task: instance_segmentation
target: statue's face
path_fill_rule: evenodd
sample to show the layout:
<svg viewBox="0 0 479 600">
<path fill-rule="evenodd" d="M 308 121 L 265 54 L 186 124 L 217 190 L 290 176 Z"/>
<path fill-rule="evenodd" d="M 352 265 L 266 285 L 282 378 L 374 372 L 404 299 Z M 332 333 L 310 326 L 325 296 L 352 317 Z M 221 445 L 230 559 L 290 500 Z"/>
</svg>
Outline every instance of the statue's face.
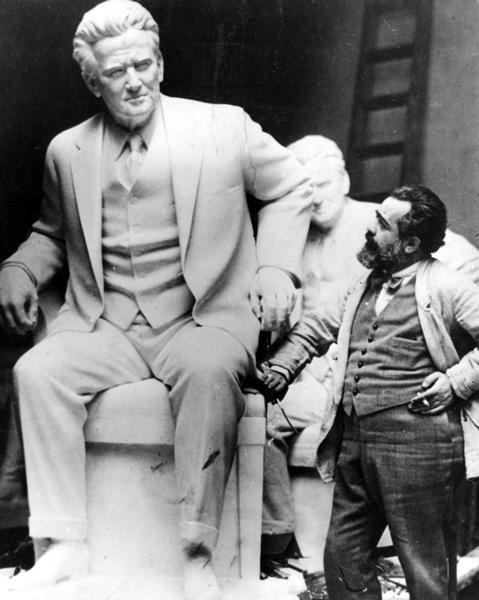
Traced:
<svg viewBox="0 0 479 600">
<path fill-rule="evenodd" d="M 349 188 L 349 181 L 344 171 L 335 166 L 323 165 L 320 172 L 317 171 L 316 165 L 314 165 L 314 172 L 307 163 L 306 167 L 309 171 L 312 178 L 314 195 L 311 219 L 313 223 L 322 229 L 328 229 L 334 225 L 343 209 L 345 201 L 345 196 Z"/>
<path fill-rule="evenodd" d="M 113 118 L 121 125 L 130 129 L 144 125 L 152 115 L 159 101 L 160 84 L 163 79 L 163 63 L 160 55 L 156 53 L 150 36 L 144 31 L 131 29 L 121 35 L 105 38 L 94 44 L 92 50 L 97 63 L 96 73 L 84 77 L 90 90 L 98 97 L 102 98 Z"/>
</svg>

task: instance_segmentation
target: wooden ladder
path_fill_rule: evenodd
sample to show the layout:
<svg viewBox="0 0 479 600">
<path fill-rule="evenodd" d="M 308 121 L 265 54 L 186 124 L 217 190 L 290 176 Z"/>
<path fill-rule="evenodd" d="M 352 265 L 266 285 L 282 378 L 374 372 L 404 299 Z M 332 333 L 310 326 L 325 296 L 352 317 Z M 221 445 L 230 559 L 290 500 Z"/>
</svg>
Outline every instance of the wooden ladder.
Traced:
<svg viewBox="0 0 479 600">
<path fill-rule="evenodd" d="M 362 42 L 359 55 L 347 160 L 347 166 L 352 182 L 351 194 L 354 198 L 380 202 L 395 187 L 403 183 L 420 182 L 423 128 L 426 99 L 432 12 L 432 0 L 366 0 L 364 15 Z"/>
</svg>

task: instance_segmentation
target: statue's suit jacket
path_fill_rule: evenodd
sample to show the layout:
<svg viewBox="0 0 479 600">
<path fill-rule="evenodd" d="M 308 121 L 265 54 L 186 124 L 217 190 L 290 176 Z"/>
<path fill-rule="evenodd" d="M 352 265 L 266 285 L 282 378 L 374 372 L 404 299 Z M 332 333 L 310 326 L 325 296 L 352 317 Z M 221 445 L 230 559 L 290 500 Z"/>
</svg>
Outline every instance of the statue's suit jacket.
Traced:
<svg viewBox="0 0 479 600">
<path fill-rule="evenodd" d="M 303 248 L 308 228 L 311 191 L 308 176 L 290 152 L 261 130 L 241 108 L 227 105 L 215 105 L 161 95 L 161 102 L 170 156 L 173 192 L 176 206 L 183 275 L 195 299 L 193 317 L 197 323 L 226 329 L 239 339 L 250 352 L 255 352 L 260 326 L 251 310 L 248 295 L 258 265 L 275 265 L 299 276 Z M 98 114 L 77 126 L 61 133 L 51 143 L 47 151 L 44 181 L 44 195 L 39 219 L 33 226 L 31 234 L 10 259 L 23 262 L 29 267 L 43 289 L 62 268 L 67 267 L 69 274 L 65 302 L 52 326 L 52 331 L 70 330 L 87 331 L 92 329 L 103 311 L 101 158 L 104 115 Z M 250 193 L 260 201 L 257 236 L 255 241 L 245 193 Z"/>
</svg>

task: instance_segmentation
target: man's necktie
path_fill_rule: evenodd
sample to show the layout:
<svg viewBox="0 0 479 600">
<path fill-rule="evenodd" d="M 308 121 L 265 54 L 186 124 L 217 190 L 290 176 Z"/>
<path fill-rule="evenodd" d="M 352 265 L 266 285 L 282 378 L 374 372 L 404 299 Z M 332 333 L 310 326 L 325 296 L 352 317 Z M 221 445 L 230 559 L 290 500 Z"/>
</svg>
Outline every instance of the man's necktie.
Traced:
<svg viewBox="0 0 479 600">
<path fill-rule="evenodd" d="M 126 143 L 129 145 L 129 151 L 126 158 L 125 165 L 125 180 L 131 188 L 136 181 L 144 156 L 144 152 L 146 148 L 144 142 L 139 133 L 135 132 L 131 134 Z"/>
<path fill-rule="evenodd" d="M 391 276 L 386 282 L 385 281 L 388 292 L 393 293 L 394 293 L 399 290 L 402 284 L 403 280 L 403 278 L 399 276 Z"/>
<path fill-rule="evenodd" d="M 394 295 L 400 288 L 404 278 L 397 276 L 379 278 L 372 280 L 371 284 L 375 283 L 377 287 L 372 289 L 377 293 L 375 304 L 375 311 L 377 315 L 386 307 Z"/>
<path fill-rule="evenodd" d="M 370 287 L 375 291 L 380 291 L 384 286 L 390 294 L 394 294 L 402 286 L 403 278 L 399 276 L 370 276 Z"/>
</svg>

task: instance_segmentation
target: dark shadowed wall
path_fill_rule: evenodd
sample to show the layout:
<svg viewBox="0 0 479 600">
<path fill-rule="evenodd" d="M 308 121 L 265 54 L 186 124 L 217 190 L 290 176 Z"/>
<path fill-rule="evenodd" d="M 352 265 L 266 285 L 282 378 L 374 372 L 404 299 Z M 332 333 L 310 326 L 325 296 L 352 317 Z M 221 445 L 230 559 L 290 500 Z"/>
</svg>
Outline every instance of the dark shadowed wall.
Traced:
<svg viewBox="0 0 479 600">
<path fill-rule="evenodd" d="M 467 0 L 434 0 L 433 29 L 429 83 L 428 110 L 425 127 L 423 179 L 425 183 L 437 192 L 448 206 L 451 227 L 465 235 L 479 247 L 479 2 Z"/>
</svg>

